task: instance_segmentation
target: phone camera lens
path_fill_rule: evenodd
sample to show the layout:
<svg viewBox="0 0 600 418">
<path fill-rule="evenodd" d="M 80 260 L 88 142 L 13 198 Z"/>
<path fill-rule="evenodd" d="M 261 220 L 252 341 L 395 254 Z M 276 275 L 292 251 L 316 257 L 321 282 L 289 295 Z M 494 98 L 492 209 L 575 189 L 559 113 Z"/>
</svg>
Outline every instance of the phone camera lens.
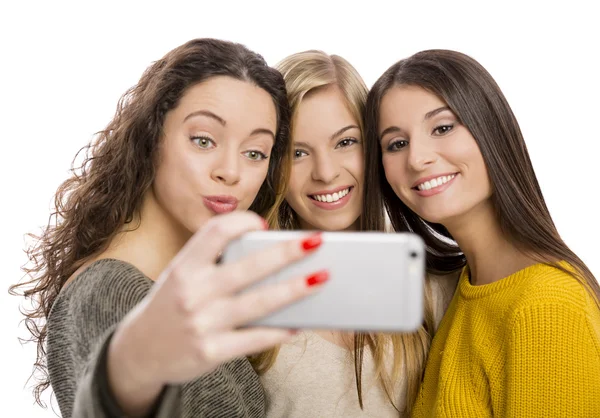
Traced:
<svg viewBox="0 0 600 418">
<path fill-rule="evenodd" d="M 414 251 L 410 253 L 410 257 L 413 258 L 417 258 L 418 256 L 417 252 Z"/>
</svg>

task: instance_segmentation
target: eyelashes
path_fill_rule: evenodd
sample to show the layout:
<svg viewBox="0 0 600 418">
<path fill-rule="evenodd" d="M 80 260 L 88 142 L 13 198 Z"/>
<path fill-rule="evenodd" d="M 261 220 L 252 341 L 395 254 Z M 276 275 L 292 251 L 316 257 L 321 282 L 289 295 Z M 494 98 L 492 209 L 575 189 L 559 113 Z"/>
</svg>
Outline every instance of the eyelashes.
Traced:
<svg viewBox="0 0 600 418">
<path fill-rule="evenodd" d="M 197 135 L 195 136 L 191 136 L 190 139 L 197 147 L 203 150 L 207 150 L 212 149 L 216 147 L 215 141 L 211 138 L 207 136 L 201 135 Z M 261 151 L 253 149 L 242 152 L 242 154 L 251 161 L 260 161 L 268 159 L 269 157 L 268 155 Z"/>
<path fill-rule="evenodd" d="M 293 157 L 295 160 L 303 157 L 308 155 L 309 154 L 305 151 L 300 149 L 296 149 L 295 151 L 294 149 L 294 155 Z"/>
<path fill-rule="evenodd" d="M 433 129 L 432 134 L 432 135 L 436 134 L 438 136 L 442 136 L 450 132 L 454 128 L 454 124 L 445 124 L 437 126 Z"/>
<path fill-rule="evenodd" d="M 353 137 L 347 137 L 342 139 L 336 144 L 335 149 L 343 149 L 348 148 L 361 142 L 358 139 Z M 310 154 L 305 150 L 300 148 L 295 148 L 293 157 L 295 161 L 296 160 L 302 158 Z"/>
<path fill-rule="evenodd" d="M 265 160 L 269 157 L 266 154 L 260 151 L 256 150 L 250 150 L 243 153 L 247 158 L 253 161 L 258 161 Z"/>
<path fill-rule="evenodd" d="M 347 137 L 342 139 L 337 143 L 335 148 L 337 149 L 340 148 L 346 148 L 358 143 L 359 141 L 355 138 L 351 137 Z"/>
<path fill-rule="evenodd" d="M 387 145 L 389 146 L 385 149 L 389 152 L 399 151 L 408 145 L 408 141 L 404 140 L 396 140 Z"/>
<path fill-rule="evenodd" d="M 189 139 L 193 142 L 200 148 L 203 149 L 207 149 L 214 148 L 216 145 L 214 141 L 210 137 L 206 136 L 193 136 Z"/>
<path fill-rule="evenodd" d="M 450 124 L 444 124 L 436 126 L 431 132 L 431 136 L 438 137 L 444 136 L 451 132 L 455 126 L 454 122 Z M 399 151 L 409 145 L 409 141 L 405 139 L 397 139 L 391 141 L 388 145 L 386 149 L 388 152 L 392 152 Z"/>
</svg>

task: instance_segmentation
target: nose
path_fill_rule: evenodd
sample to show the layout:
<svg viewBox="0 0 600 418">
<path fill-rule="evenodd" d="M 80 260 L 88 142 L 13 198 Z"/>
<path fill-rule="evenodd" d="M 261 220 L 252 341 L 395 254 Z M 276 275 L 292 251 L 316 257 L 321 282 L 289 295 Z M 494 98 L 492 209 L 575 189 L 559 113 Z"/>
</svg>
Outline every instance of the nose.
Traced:
<svg viewBox="0 0 600 418">
<path fill-rule="evenodd" d="M 408 163 L 411 168 L 416 171 L 424 171 L 429 165 L 434 164 L 437 160 L 437 153 L 435 152 L 434 145 L 429 138 L 417 138 L 413 137 L 410 142 L 408 149 Z"/>
<path fill-rule="evenodd" d="M 321 155 L 316 155 L 315 162 L 312 169 L 312 176 L 313 180 L 322 182 L 326 184 L 333 182 L 340 174 L 340 166 L 334 157 L 327 153 L 318 153 Z"/>
<path fill-rule="evenodd" d="M 240 159 L 237 150 L 231 150 L 223 149 L 214 164 L 211 174 L 212 179 L 218 182 L 229 186 L 237 184 L 240 179 Z"/>
</svg>

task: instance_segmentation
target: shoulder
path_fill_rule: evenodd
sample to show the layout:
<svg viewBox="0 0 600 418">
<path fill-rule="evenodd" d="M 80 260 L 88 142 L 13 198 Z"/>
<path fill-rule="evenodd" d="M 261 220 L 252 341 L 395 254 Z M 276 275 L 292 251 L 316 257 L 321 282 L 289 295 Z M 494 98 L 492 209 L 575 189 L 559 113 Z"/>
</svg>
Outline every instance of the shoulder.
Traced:
<svg viewBox="0 0 600 418">
<path fill-rule="evenodd" d="M 75 294 L 79 295 L 89 293 L 99 296 L 114 294 L 116 291 L 120 294 L 124 292 L 128 293 L 145 292 L 151 287 L 152 281 L 133 265 L 121 260 L 110 258 L 95 261 L 86 267 L 63 288 L 61 292 L 65 297 L 69 297 Z"/>
<path fill-rule="evenodd" d="M 101 259 L 95 261 L 85 268 L 62 289 L 55 301 L 48 319 L 50 324 L 53 320 L 61 320 L 66 315 L 76 321 L 82 317 L 86 317 L 92 314 L 96 316 L 100 314 L 108 316 L 120 317 L 141 301 L 151 288 L 153 282 L 134 266 L 121 260 L 113 259 Z"/>
<path fill-rule="evenodd" d="M 508 308 L 507 322 L 513 330 L 526 329 L 528 333 L 542 332 L 552 335 L 559 333 L 566 335 L 577 331 L 580 327 L 588 330 L 598 343 L 600 339 L 600 310 L 593 296 L 587 288 L 573 273 L 575 269 L 567 263 L 559 263 L 559 267 L 541 264 L 532 269 L 525 279 L 518 296 Z"/>
<path fill-rule="evenodd" d="M 531 306 L 537 306 L 558 305 L 577 310 L 587 310 L 592 308 L 595 304 L 588 289 L 574 276 L 575 269 L 566 263 L 559 263 L 558 266 L 546 264 L 541 264 L 531 267 L 528 272 L 519 296 L 515 302 L 513 309 L 516 313 Z"/>
</svg>

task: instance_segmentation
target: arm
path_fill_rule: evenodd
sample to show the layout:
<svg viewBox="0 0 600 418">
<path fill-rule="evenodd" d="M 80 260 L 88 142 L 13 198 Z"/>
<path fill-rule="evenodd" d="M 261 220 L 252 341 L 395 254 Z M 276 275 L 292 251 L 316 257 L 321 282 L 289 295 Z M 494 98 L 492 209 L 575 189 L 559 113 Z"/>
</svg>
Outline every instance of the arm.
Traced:
<svg viewBox="0 0 600 418">
<path fill-rule="evenodd" d="M 112 386 L 109 382 L 108 350 L 113 344 L 114 331 L 121 320 L 143 299 L 150 289 L 152 282 L 131 265 L 114 260 L 102 260 L 92 266 L 62 291 L 54 306 L 48 321 L 48 365 L 51 381 L 63 416 L 96 417 L 121 416 L 125 415 L 119 406 L 120 402 L 114 398 Z M 177 402 L 172 402 L 179 389 L 175 387 L 163 391 L 163 384 L 153 391 L 148 389 L 142 393 L 146 403 L 143 413 L 148 413 L 152 407 L 157 407 L 157 411 L 164 411 L 167 416 Z M 116 377 L 125 385 L 131 376 L 130 369 L 121 367 Z M 114 364 L 125 364 L 119 360 Z"/>
<path fill-rule="evenodd" d="M 581 307 L 566 301 L 548 303 L 537 303 L 519 310 L 515 318 L 511 336 L 508 342 L 508 356 L 505 371 L 505 417 L 559 416 L 580 417 L 600 416 L 600 338 L 598 324 L 593 323 Z"/>
<path fill-rule="evenodd" d="M 258 216 L 249 212 L 237 212 L 214 218 L 191 238 L 153 284 L 131 265 L 141 278 L 125 277 L 119 273 L 79 277 L 63 290 L 49 320 L 48 359 L 52 382 L 63 416 L 71 416 L 72 409 L 78 417 L 98 417 L 122 415 L 107 409 L 117 405 L 129 415 L 148 415 L 157 409 L 155 416 L 175 416 L 178 407 L 185 416 L 204 416 L 205 411 L 222 416 L 257 417 L 264 413 L 264 400 L 258 377 L 245 357 L 284 342 L 291 336 L 290 330 L 245 327 L 244 325 L 318 291 L 320 287 L 301 277 L 240 293 L 246 287 L 315 251 L 314 237 L 310 236 L 280 243 L 236 262 L 217 266 L 214 261 L 231 240 L 250 230 L 265 226 Z M 170 390 L 182 385 L 181 398 L 177 399 Z"/>
</svg>

